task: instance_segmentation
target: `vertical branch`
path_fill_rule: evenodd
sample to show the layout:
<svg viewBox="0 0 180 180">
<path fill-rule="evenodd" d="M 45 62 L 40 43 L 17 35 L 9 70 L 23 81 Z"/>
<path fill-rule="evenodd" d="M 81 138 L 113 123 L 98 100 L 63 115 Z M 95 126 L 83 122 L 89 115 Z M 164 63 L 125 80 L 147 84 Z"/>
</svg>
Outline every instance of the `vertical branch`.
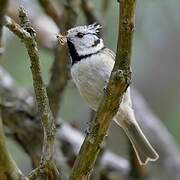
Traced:
<svg viewBox="0 0 180 180">
<path fill-rule="evenodd" d="M 55 180 L 60 178 L 57 170 L 53 160 L 54 147 L 55 131 L 54 119 L 50 109 L 45 84 L 44 86 L 43 80 L 41 76 L 40 64 L 39 59 L 39 54 L 36 41 L 35 38 L 35 32 L 31 26 L 26 13 L 23 8 L 20 8 L 19 12 L 19 16 L 21 24 L 21 26 L 20 26 L 11 19 L 10 18 L 6 18 L 6 27 L 16 35 L 20 38 L 25 45 L 29 55 L 31 64 L 31 69 L 33 80 L 33 84 L 35 92 L 38 107 L 39 115 L 40 115 L 43 127 L 44 133 L 43 151 L 42 153 L 40 167 L 31 173 L 31 178 L 35 173 L 36 177 L 40 173 L 45 173 L 48 178 L 48 179 L 52 179 Z"/>
<path fill-rule="evenodd" d="M 0 118 L 0 179 L 9 179 L 18 180 L 23 178 L 26 179 L 25 177 L 18 168 L 15 163 L 8 151 L 6 144 L 5 137 L 3 131 L 3 127 L 1 117 Z"/>
<path fill-rule="evenodd" d="M 135 22 L 135 8 L 136 0 L 120 0 L 120 8 L 119 17 L 120 15 L 119 22 L 119 32 L 117 48 L 116 59 L 116 64 L 118 64 L 114 67 L 120 67 L 121 70 L 126 70 L 124 71 L 130 72 L 131 57 L 132 47 L 132 43 L 133 33 L 135 25 L 134 26 Z"/>
<path fill-rule="evenodd" d="M 3 36 L 3 25 L 4 15 L 5 15 L 8 3 L 8 0 L 0 0 L 0 53 L 1 55 L 4 51 L 4 44 L 2 36 Z"/>
<path fill-rule="evenodd" d="M 45 159 L 49 160 L 52 158 L 53 152 L 53 147 L 55 131 L 55 127 L 53 121 L 53 117 L 50 109 L 45 86 L 42 79 L 41 74 L 39 58 L 39 54 L 37 46 L 32 28 L 28 23 L 27 15 L 26 15 L 25 11 L 21 8 L 19 12 L 20 21 L 24 27 L 25 31 L 26 29 L 30 36 L 27 40 L 29 41 L 24 41 L 25 44 L 30 58 L 32 75 L 33 79 L 33 83 L 39 112 L 41 117 L 45 134 L 45 142 L 43 158 L 45 161 Z"/>
<path fill-rule="evenodd" d="M 131 57 L 132 43 L 134 28 L 134 17 L 136 0 L 121 0 L 119 4 L 120 4 L 119 29 L 119 34 L 117 46 L 116 61 L 110 77 L 110 79 L 103 98 L 101 102 L 95 117 L 92 122 L 90 129 L 90 133 L 86 137 L 81 148 L 78 156 L 75 162 L 70 178 L 72 180 L 80 180 L 78 179 L 88 180 L 101 147 L 101 145 L 106 135 L 113 116 L 117 113 L 123 94 L 126 90 L 129 85 L 131 78 L 130 68 L 131 62 Z"/>
<path fill-rule="evenodd" d="M 50 106 L 52 110 L 54 116 L 57 117 L 60 107 L 60 103 L 62 95 L 66 86 L 67 82 L 69 78 L 69 74 L 70 62 L 68 54 L 68 50 L 66 46 L 61 46 L 57 45 L 55 48 L 55 59 L 52 66 L 51 71 L 51 75 L 49 84 L 47 88 L 48 90 L 48 95 L 50 103 Z M 68 0 L 66 5 L 64 8 L 63 20 L 61 23 L 61 31 L 65 31 L 70 28 L 73 27 L 76 22 L 77 16 L 77 10 L 79 6 L 79 0 Z"/>
</svg>

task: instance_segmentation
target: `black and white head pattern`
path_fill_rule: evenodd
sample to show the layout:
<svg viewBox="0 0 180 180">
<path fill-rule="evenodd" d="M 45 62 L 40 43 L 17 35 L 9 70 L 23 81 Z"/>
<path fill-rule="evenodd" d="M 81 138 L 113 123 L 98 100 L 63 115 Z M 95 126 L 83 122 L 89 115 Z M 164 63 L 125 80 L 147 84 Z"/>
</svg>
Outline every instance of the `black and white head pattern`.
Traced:
<svg viewBox="0 0 180 180">
<path fill-rule="evenodd" d="M 94 24 L 85 26 L 80 26 L 73 28 L 69 30 L 68 31 L 67 37 L 67 41 L 70 53 L 72 60 L 72 64 L 73 64 L 87 57 L 97 53 L 102 49 L 104 48 L 104 44 L 102 39 L 99 36 L 99 30 L 101 27 L 99 24 L 95 23 Z"/>
</svg>

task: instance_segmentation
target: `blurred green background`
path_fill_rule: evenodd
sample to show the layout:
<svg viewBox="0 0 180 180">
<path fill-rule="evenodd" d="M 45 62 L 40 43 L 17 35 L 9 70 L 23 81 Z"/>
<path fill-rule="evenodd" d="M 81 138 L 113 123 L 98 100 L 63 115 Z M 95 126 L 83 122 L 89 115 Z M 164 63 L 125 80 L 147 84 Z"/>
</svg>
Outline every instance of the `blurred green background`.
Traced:
<svg viewBox="0 0 180 180">
<path fill-rule="evenodd" d="M 132 68 L 133 72 L 133 78 L 132 85 L 136 87 L 144 96 L 148 103 L 152 108 L 155 113 L 159 116 L 176 139 L 177 143 L 180 144 L 180 134 L 179 130 L 180 120 L 180 19 L 179 21 L 180 13 L 179 9 L 180 5 L 180 0 L 150 0 L 146 1 L 142 0 L 137 0 L 136 22 L 136 26 L 133 47 L 133 64 Z M 18 39 L 8 33 L 6 51 L 0 58 L 1 65 L 5 67 L 16 80 L 19 85 L 28 87 L 32 87 L 32 80 L 29 66 L 30 66 L 27 54 L 22 44 Z M 77 121 L 82 122 L 82 129 L 86 127 L 86 121 L 88 121 L 90 117 L 90 112 L 86 104 L 79 94 L 71 81 L 70 81 L 65 91 L 61 105 L 60 116 L 67 121 Z M 107 19 L 105 33 L 105 45 L 115 51 L 116 49 L 118 18 L 118 6 L 116 1 L 111 1 L 111 6 L 107 14 Z M 50 72 L 50 68 L 54 58 L 53 53 L 41 48 L 40 52 L 41 63 L 44 80 L 48 83 Z M 86 24 L 85 19 L 80 12 L 77 25 Z M 97 11 L 100 12 L 101 1 L 92 0 L 96 5 Z"/>
</svg>

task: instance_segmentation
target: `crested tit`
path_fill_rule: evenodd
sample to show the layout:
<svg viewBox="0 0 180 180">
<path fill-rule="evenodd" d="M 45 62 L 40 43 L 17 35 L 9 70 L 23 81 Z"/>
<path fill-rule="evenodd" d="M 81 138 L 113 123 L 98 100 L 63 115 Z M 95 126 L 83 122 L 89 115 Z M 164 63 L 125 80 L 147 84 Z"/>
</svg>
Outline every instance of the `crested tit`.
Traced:
<svg viewBox="0 0 180 180">
<path fill-rule="evenodd" d="M 81 95 L 87 102 L 90 107 L 91 108 L 96 111 L 98 107 L 103 96 L 103 89 L 107 84 L 112 70 L 115 62 L 115 56 L 113 52 L 104 46 L 103 39 L 99 37 L 98 33 L 99 31 L 100 25 L 96 24 L 85 26 L 79 26 L 68 30 L 66 37 L 71 59 L 71 72 L 72 78 L 78 89 Z M 130 94 L 130 87 L 124 94 L 117 113 L 113 119 L 125 132 L 129 139 L 135 151 L 140 164 L 143 165 L 150 161 L 156 161 L 159 157 L 158 155 L 144 135 L 137 122 L 133 111 L 132 106 Z"/>
</svg>

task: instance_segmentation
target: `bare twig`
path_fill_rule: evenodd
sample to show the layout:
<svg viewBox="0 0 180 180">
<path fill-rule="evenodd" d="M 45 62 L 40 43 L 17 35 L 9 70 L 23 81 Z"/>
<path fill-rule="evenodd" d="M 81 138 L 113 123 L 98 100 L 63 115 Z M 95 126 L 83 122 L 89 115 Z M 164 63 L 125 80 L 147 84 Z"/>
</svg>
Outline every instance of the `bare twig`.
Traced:
<svg viewBox="0 0 180 180">
<path fill-rule="evenodd" d="M 0 53 L 1 55 L 4 51 L 4 45 L 5 47 L 3 40 L 2 35 L 3 37 L 3 29 L 4 15 L 5 15 L 8 3 L 8 0 L 0 0 Z"/>
<path fill-rule="evenodd" d="M 54 121 L 49 105 L 48 99 L 45 86 L 44 85 L 41 75 L 40 67 L 39 62 L 39 56 L 36 42 L 35 37 L 35 33 L 33 29 L 30 24 L 26 14 L 23 8 L 20 8 L 19 14 L 22 27 L 20 26 L 11 19 L 10 18 L 6 18 L 6 27 L 21 39 L 24 43 L 27 49 L 30 58 L 31 64 L 31 69 L 33 78 L 33 82 L 38 108 L 38 110 L 40 114 L 43 126 L 44 132 L 44 137 L 43 150 L 42 157 L 40 165 L 43 171 L 44 170 L 47 174 L 52 175 L 49 177 L 55 176 L 52 178 L 57 179 L 59 179 L 59 175 L 55 165 L 53 161 L 54 145 L 55 130 Z"/>
<path fill-rule="evenodd" d="M 62 93 L 63 93 L 66 86 L 67 82 L 69 78 L 69 74 L 70 62 L 68 54 L 68 50 L 66 46 L 59 46 L 59 44 L 58 44 L 55 49 L 55 59 L 52 66 L 51 72 L 52 72 L 50 80 L 48 87 L 48 95 L 50 103 L 50 106 L 55 117 L 55 119 L 58 115 L 59 110 L 60 108 L 60 104 Z M 76 22 L 77 16 L 77 10 L 79 6 L 79 0 L 74 0 L 76 1 L 70 0 L 69 0 L 67 5 L 65 7 L 64 12 L 63 21 L 61 25 L 61 31 L 65 31 L 70 28 L 73 27 Z"/>
<path fill-rule="evenodd" d="M 79 155 L 76 160 L 70 178 L 71 180 L 75 180 L 84 179 L 84 180 L 89 179 L 91 172 L 98 154 L 100 150 L 101 144 L 103 141 L 108 129 L 112 119 L 118 110 L 120 100 L 123 94 L 126 90 L 129 85 L 131 77 L 130 69 L 131 59 L 132 40 L 134 28 L 134 22 L 135 0 L 121 0 L 120 2 L 119 33 L 118 44 L 117 48 L 116 61 L 110 77 L 109 83 L 107 87 L 106 92 L 102 101 L 99 107 L 96 115 L 92 122 L 90 129 L 90 133 L 86 137 L 80 150 Z"/>
<path fill-rule="evenodd" d="M 59 7 L 58 9 L 57 3 L 56 5 L 55 2 L 51 0 L 38 0 L 40 4 L 43 8 L 47 15 L 51 17 L 54 21 L 58 27 L 60 27 L 60 23 L 62 18 L 62 9 L 61 11 Z"/>
</svg>

